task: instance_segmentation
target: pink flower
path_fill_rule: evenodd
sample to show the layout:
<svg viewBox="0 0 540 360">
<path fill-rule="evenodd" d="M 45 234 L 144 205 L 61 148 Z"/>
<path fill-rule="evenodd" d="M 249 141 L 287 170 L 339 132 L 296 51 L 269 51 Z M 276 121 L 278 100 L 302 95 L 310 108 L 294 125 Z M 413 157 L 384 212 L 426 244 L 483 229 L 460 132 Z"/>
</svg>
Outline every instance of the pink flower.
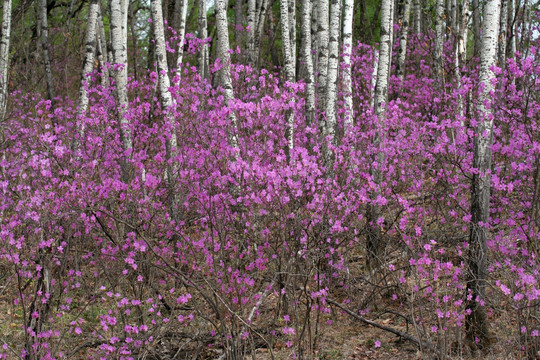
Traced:
<svg viewBox="0 0 540 360">
<path fill-rule="evenodd" d="M 381 347 L 381 343 L 378 339 L 374 344 L 375 348 L 379 348 Z"/>
</svg>

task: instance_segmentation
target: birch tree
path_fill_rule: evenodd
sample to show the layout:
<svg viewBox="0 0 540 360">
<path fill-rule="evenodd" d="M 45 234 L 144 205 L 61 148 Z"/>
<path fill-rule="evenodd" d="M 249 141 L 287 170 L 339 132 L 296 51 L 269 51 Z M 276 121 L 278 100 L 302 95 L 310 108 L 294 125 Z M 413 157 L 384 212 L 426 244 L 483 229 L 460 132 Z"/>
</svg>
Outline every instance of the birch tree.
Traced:
<svg viewBox="0 0 540 360">
<path fill-rule="evenodd" d="M 178 52 L 176 66 L 176 73 L 179 78 L 181 77 L 181 72 L 183 57 L 183 52 L 185 41 L 186 20 L 187 16 L 188 4 L 188 0 L 177 0 L 175 6 L 178 6 L 179 2 L 181 7 L 178 12 L 179 16 L 179 19 L 177 19 L 178 27 L 178 35 L 179 39 L 178 48 Z"/>
<path fill-rule="evenodd" d="M 317 39 L 319 52 L 318 55 L 318 92 L 319 108 L 324 111 L 325 107 L 325 101 L 328 67 L 328 57 L 329 35 L 329 4 L 328 0 L 318 0 L 317 8 L 318 12 L 318 18 Z M 320 125 L 321 130 L 324 132 L 324 121 Z"/>
<path fill-rule="evenodd" d="M 502 0 L 501 7 L 500 20 L 500 24 L 499 37 L 500 41 L 498 43 L 499 47 L 498 48 L 498 66 L 503 69 L 504 69 L 506 61 L 506 56 L 507 34 L 508 7 L 508 0 Z"/>
<path fill-rule="evenodd" d="M 99 6 L 98 0 L 91 0 L 89 7 L 86 33 L 85 38 L 85 51 L 81 77 L 81 82 L 79 90 L 79 94 L 77 114 L 78 126 L 78 139 L 75 140 L 74 145 L 75 153 L 78 153 L 80 145 L 80 140 L 83 139 L 85 128 L 83 117 L 87 110 L 88 106 L 87 83 L 88 76 L 93 70 L 98 36 L 97 25 Z"/>
<path fill-rule="evenodd" d="M 198 0 L 198 36 L 200 40 L 208 38 L 207 21 L 207 17 L 206 0 Z M 209 51 L 208 44 L 204 43 L 201 47 L 200 51 L 198 55 L 198 67 L 199 73 L 202 78 L 208 79 L 210 74 L 209 71 Z M 217 4 L 216 7 L 217 10 Z"/>
<path fill-rule="evenodd" d="M 443 67 L 443 41 L 444 43 L 443 35 L 443 31 L 444 27 L 443 23 L 444 7 L 444 0 L 436 0 L 435 23 L 435 42 L 434 51 L 435 69 L 436 77 L 445 77 L 442 73 Z"/>
<path fill-rule="evenodd" d="M 352 89 L 352 83 L 351 74 L 352 70 L 351 65 L 351 57 L 353 49 L 352 39 L 353 23 L 354 0 L 344 0 L 343 27 L 343 67 L 344 71 L 343 75 L 343 79 L 345 98 L 345 105 L 347 113 L 345 120 L 345 128 L 347 132 L 352 128 L 354 116 L 353 110 Z"/>
<path fill-rule="evenodd" d="M 401 0 L 402 10 L 400 21 L 400 31 L 398 57 L 396 67 L 396 74 L 400 80 L 400 84 L 403 83 L 405 66 L 406 55 L 407 51 L 407 46 L 409 27 L 409 22 L 411 6 L 411 0 Z"/>
<path fill-rule="evenodd" d="M 289 4 L 289 0 L 280 0 L 281 29 L 282 37 L 282 45 L 284 61 L 284 67 L 286 79 L 289 83 L 295 83 L 295 64 L 293 61 L 291 41 L 290 31 Z M 289 156 L 294 146 L 294 112 L 289 110 L 286 115 L 287 119 L 287 126 L 286 135 L 288 146 L 287 156 Z"/>
<path fill-rule="evenodd" d="M 312 125 L 314 120 L 315 102 L 315 97 L 314 70 L 312 54 L 311 22 L 312 4 L 311 0 L 302 0 L 302 23 L 301 27 L 302 45 L 303 47 L 302 52 L 304 57 L 305 67 L 306 97 L 306 103 L 305 107 L 306 113 L 306 117 L 308 125 Z"/>
<path fill-rule="evenodd" d="M 166 156 L 168 165 L 166 172 L 166 176 L 171 194 L 170 199 L 170 214 L 173 220 L 177 220 L 176 208 L 176 194 L 174 188 L 175 175 L 178 169 L 175 159 L 177 144 L 177 138 L 175 128 L 175 121 L 170 111 L 172 104 L 172 97 L 170 91 L 170 81 L 168 71 L 164 26 L 161 0 L 151 0 L 151 8 L 155 41 L 155 45 L 158 73 L 158 85 L 160 97 L 160 102 L 162 110 L 165 114 L 165 118 L 168 123 L 170 133 L 166 141 Z"/>
<path fill-rule="evenodd" d="M 109 87 L 109 69 L 107 65 L 112 58 L 112 53 L 108 52 L 110 51 L 105 33 L 102 15 L 102 11 L 101 6 L 98 1 L 97 28 L 97 51 L 99 60 L 101 67 L 101 79 L 102 84 L 105 88 Z"/>
<path fill-rule="evenodd" d="M 46 84 L 47 90 L 47 99 L 51 101 L 51 106 L 54 107 L 54 91 L 52 77 L 52 73 L 49 52 L 48 26 L 47 11 L 47 0 L 40 0 L 40 10 L 41 32 L 41 43 L 43 60 L 44 64 Z"/>
<path fill-rule="evenodd" d="M 290 51 L 291 58 L 293 66 L 296 68 L 296 37 L 297 39 L 296 32 L 296 0 L 287 0 L 288 8 L 288 13 L 289 29 Z M 295 78 L 296 76 L 296 70 L 295 72 Z"/>
<path fill-rule="evenodd" d="M 219 83 L 224 92 L 225 105 L 228 106 L 230 102 L 234 97 L 234 93 L 232 85 L 230 66 L 231 62 L 229 52 L 230 48 L 225 0 L 216 0 L 215 3 L 217 36 L 217 56 L 221 61 L 222 67 L 219 71 Z M 238 135 L 236 114 L 231 111 L 229 115 L 229 118 L 231 122 L 232 129 L 229 135 L 229 145 L 234 149 L 238 149 Z M 236 157 L 238 157 L 238 152 L 236 152 Z"/>
<path fill-rule="evenodd" d="M 469 278 L 467 285 L 467 293 L 468 299 L 467 306 L 471 311 L 466 318 L 466 329 L 469 340 L 474 344 L 478 338 L 480 347 L 488 345 L 489 337 L 487 320 L 485 308 L 481 304 L 485 299 L 485 292 L 487 273 L 487 253 L 486 242 L 488 227 L 490 220 L 490 183 L 491 177 L 489 172 L 491 168 L 493 135 L 493 118 L 492 109 L 487 106 L 493 86 L 491 81 L 494 77 L 494 73 L 489 69 L 496 63 L 501 0 L 492 0 L 485 3 L 480 60 L 479 81 L 482 87 L 477 108 L 479 118 L 474 144 L 473 167 L 478 171 L 473 175 L 471 201 L 471 215 L 470 236 L 468 256 Z"/>
<path fill-rule="evenodd" d="M 473 24 L 474 46 L 474 53 L 473 51 L 474 57 L 479 56 L 480 52 L 481 45 L 480 30 L 481 25 L 480 10 L 480 0 L 472 0 L 472 15 L 473 19 L 472 26 Z"/>
<path fill-rule="evenodd" d="M 391 32 L 393 12 L 392 11 L 392 0 L 383 0 L 381 6 L 381 36 L 379 54 L 377 63 L 377 70 L 373 104 L 374 106 L 374 113 L 377 118 L 379 123 L 378 130 L 373 140 L 374 148 L 379 149 L 376 158 L 377 167 L 372 170 L 372 176 L 377 187 L 373 192 L 371 198 L 373 202 L 379 197 L 380 193 L 379 187 L 382 181 L 381 167 L 384 159 L 384 154 L 381 149 L 384 145 L 385 137 L 384 129 L 386 104 L 388 97 L 389 69 L 391 62 L 391 46 L 392 32 Z M 367 255 L 366 260 L 368 268 L 372 270 L 376 267 L 380 260 L 382 248 L 381 232 L 376 222 L 381 216 L 381 209 L 379 205 L 373 203 L 368 208 L 366 216 L 368 225 L 367 246 Z"/>
<path fill-rule="evenodd" d="M 339 38 L 340 30 L 341 8 L 341 0 L 331 0 L 331 13 L 329 35 L 329 42 L 328 51 L 329 55 L 328 64 L 328 72 L 327 76 L 325 109 L 326 113 L 326 125 L 324 133 L 325 137 L 329 137 L 330 143 L 335 143 L 336 140 L 335 135 L 337 123 L 337 111 L 336 107 L 337 103 L 337 87 L 339 67 Z M 325 160 L 328 166 L 331 167 L 331 154 L 328 148 L 326 148 Z"/>
<path fill-rule="evenodd" d="M 129 121 L 125 115 L 128 108 L 127 79 L 127 52 L 125 36 L 127 36 L 127 32 L 124 31 L 122 25 L 123 17 L 121 0 L 110 0 L 110 29 L 113 60 L 113 77 L 115 81 L 115 89 L 119 112 L 120 132 L 124 152 L 132 150 L 132 138 Z M 128 173 L 127 167 L 124 163 L 123 169 L 124 175 L 124 179 L 127 179 Z"/>
<path fill-rule="evenodd" d="M 12 4 L 11 0 L 5 0 L 4 2 L 2 22 L 2 36 L 0 42 L 0 122 L 3 122 L 5 116 L 7 104 L 8 84 L 9 51 L 10 47 L 11 21 L 11 8 Z"/>
<path fill-rule="evenodd" d="M 467 1 L 463 1 L 461 7 L 461 17 L 457 23 L 457 31 L 458 35 L 456 40 L 455 49 L 455 54 L 454 58 L 455 62 L 455 71 L 456 85 L 458 89 L 461 89 L 461 67 L 465 64 L 466 50 L 466 43 L 468 36 L 468 26 L 470 15 L 469 6 Z M 463 97 L 458 91 L 458 113 L 461 119 L 464 115 L 464 110 Z M 460 120 L 462 126 L 464 125 L 463 120 Z"/>
<path fill-rule="evenodd" d="M 414 0 L 413 24 L 413 29 L 415 34 L 420 34 L 422 30 L 421 29 L 422 9 L 421 0 Z"/>
</svg>

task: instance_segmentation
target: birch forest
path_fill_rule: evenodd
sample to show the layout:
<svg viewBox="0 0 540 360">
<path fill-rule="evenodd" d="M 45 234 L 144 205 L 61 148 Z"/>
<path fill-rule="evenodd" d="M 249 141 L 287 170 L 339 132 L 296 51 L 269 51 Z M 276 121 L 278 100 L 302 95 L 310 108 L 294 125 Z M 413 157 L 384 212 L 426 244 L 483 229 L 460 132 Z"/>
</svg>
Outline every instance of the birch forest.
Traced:
<svg viewBox="0 0 540 360">
<path fill-rule="evenodd" d="M 1 4 L 0 67 L 0 360 L 104 359 L 139 360 L 194 359 L 244 360 L 315 359 L 325 360 L 366 359 L 540 359 L 540 0 L 3 0 Z"/>
</svg>

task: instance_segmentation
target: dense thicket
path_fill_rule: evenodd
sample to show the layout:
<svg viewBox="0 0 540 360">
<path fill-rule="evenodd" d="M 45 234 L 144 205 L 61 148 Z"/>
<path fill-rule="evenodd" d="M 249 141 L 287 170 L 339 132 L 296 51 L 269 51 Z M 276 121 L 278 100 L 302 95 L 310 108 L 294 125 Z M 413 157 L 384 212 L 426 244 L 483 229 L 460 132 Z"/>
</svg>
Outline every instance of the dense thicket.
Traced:
<svg viewBox="0 0 540 360">
<path fill-rule="evenodd" d="M 499 357 L 536 359 L 540 354 L 540 48 L 537 3 L 511 1 L 309 0 L 188 1 L 54 1 L 4 1 L 0 65 L 0 358 L 46 359 L 83 358 L 126 359 L 218 358 L 232 359 L 267 357 L 328 358 L 321 345 L 328 329 L 347 315 L 412 342 L 429 358 Z M 384 347 L 398 346 L 381 339 Z"/>
</svg>

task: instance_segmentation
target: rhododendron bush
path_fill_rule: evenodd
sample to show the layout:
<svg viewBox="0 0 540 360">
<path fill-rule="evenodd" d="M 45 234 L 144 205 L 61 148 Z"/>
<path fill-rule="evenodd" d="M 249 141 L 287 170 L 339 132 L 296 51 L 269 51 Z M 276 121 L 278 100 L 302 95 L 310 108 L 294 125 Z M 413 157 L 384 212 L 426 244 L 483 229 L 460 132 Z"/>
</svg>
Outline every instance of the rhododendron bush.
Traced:
<svg viewBox="0 0 540 360">
<path fill-rule="evenodd" d="M 123 116 L 130 121 L 134 149 L 123 152 L 113 89 L 101 87 L 99 71 L 87 78 L 90 104 L 87 114 L 78 118 L 73 98 L 60 99 L 54 109 L 36 93 L 15 92 L 3 128 L 0 165 L 0 242 L 1 296 L 15 317 L 0 330 L 0 358 L 60 359 L 65 358 L 111 359 L 224 357 L 238 358 L 259 348 L 282 343 L 300 358 L 316 347 L 317 338 L 337 315 L 329 300 L 360 311 L 367 317 L 390 308 L 402 314 L 409 332 L 440 356 L 461 354 L 467 345 L 464 326 L 471 295 L 465 292 L 469 271 L 466 259 L 469 235 L 473 140 L 478 121 L 475 106 L 480 88 L 474 61 L 464 70 L 459 86 L 453 78 L 444 84 L 435 80 L 423 60 L 428 51 L 420 38 L 413 40 L 404 83 L 393 77 L 384 125 L 374 117 L 370 103 L 372 91 L 373 48 L 358 44 L 352 55 L 354 128 L 344 129 L 345 110 L 338 111 L 339 142 L 321 138 L 318 123 L 308 123 L 305 116 L 304 83 L 285 83 L 279 74 L 232 64 L 234 100 L 226 107 L 222 93 L 187 64 L 172 85 L 173 108 L 161 109 L 156 91 L 157 73 L 129 83 L 129 106 Z M 496 89 L 489 99 L 494 118 L 491 212 L 488 241 L 489 255 L 487 299 L 480 299 L 493 323 L 508 325 L 496 333 L 509 355 L 534 357 L 539 348 L 540 140 L 540 49 L 533 46 L 528 54 L 509 59 L 504 72 L 497 67 Z M 380 227 L 385 249 L 376 268 L 365 268 L 366 210 L 369 204 L 381 207 L 383 216 L 370 225 Z M 294 147 L 288 159 L 286 134 L 288 112 L 294 112 Z M 228 140 L 234 130 L 227 115 L 236 113 L 239 148 L 231 147 Z M 166 143 L 173 131 L 179 144 L 174 157 L 167 160 Z M 329 166 L 322 155 L 325 145 L 331 148 L 334 162 Z M 378 130 L 386 134 L 378 148 L 371 141 Z M 446 48 L 448 73 L 452 72 L 452 48 Z M 373 166 L 382 172 L 382 183 L 373 181 Z M 457 104 L 458 96 L 467 104 L 462 115 Z M 130 164 L 127 179 L 122 175 L 122 163 Z M 81 139 L 76 125 L 84 123 L 85 132 Z M 385 157 L 380 164 L 374 159 L 381 150 Z M 77 137 L 81 150 L 72 150 Z M 174 129 L 165 119 L 174 117 Z M 337 107 L 343 109 L 343 93 Z"/>
</svg>

